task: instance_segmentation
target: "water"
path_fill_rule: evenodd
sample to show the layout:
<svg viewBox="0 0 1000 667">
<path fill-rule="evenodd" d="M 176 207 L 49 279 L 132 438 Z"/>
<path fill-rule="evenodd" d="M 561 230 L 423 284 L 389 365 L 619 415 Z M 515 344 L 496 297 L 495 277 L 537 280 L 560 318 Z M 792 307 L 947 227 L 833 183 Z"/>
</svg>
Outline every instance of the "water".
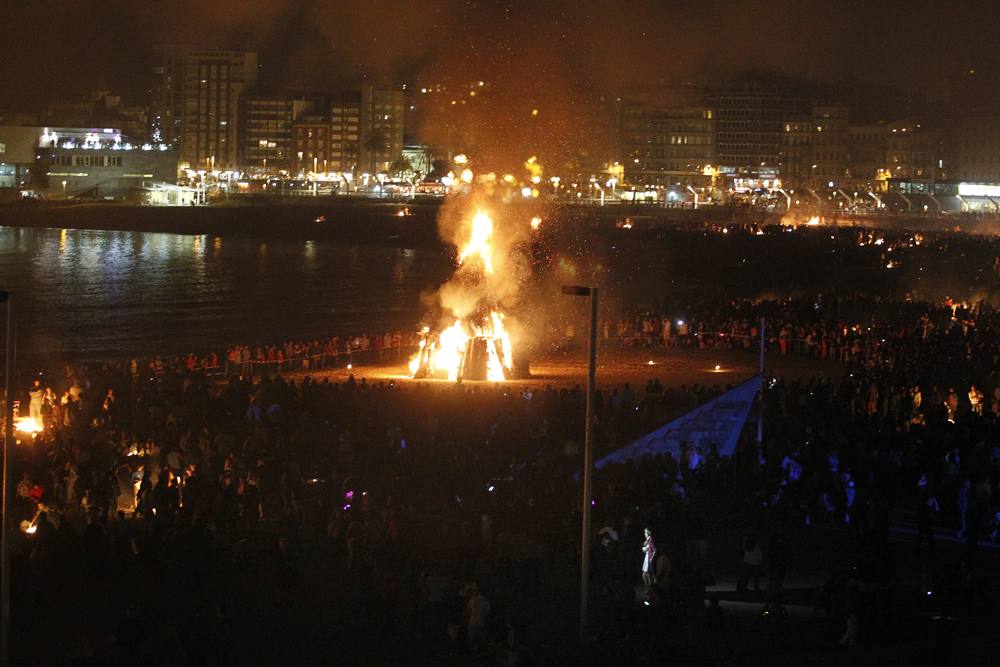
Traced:
<svg viewBox="0 0 1000 667">
<path fill-rule="evenodd" d="M 0 228 L 0 288 L 18 293 L 18 344 L 21 355 L 59 359 L 98 359 L 216 349 L 238 342 L 275 342 L 354 333 L 414 328 L 423 314 L 420 293 L 442 283 L 453 269 L 450 260 L 436 249 L 404 249 L 365 245 L 345 245 L 327 241 L 261 240 L 153 233 L 25 228 Z"/>
</svg>

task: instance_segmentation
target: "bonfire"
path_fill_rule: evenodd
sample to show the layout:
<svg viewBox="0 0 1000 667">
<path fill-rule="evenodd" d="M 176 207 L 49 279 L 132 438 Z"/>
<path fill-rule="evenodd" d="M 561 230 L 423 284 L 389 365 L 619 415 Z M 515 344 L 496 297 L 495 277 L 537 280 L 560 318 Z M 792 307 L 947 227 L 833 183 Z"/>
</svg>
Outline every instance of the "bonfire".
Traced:
<svg viewBox="0 0 1000 667">
<path fill-rule="evenodd" d="M 468 224 L 468 239 L 458 250 L 460 285 L 470 294 L 479 294 L 473 312 L 461 314 L 452 311 L 450 318 L 451 324 L 439 331 L 433 331 L 428 327 L 422 329 L 418 352 L 410 361 L 410 373 L 413 378 L 435 378 L 456 381 L 463 380 L 502 381 L 512 377 L 514 368 L 511 337 L 504 325 L 505 315 L 500 304 L 490 301 L 488 289 L 482 289 L 494 273 L 496 265 L 494 257 L 494 224 L 489 214 L 479 209 Z"/>
</svg>

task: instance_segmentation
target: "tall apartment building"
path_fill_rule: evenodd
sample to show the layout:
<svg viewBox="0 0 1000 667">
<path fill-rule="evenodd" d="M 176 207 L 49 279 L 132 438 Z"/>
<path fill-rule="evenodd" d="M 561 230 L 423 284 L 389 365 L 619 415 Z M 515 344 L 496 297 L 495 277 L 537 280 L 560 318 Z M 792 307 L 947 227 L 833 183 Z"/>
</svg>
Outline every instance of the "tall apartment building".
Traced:
<svg viewBox="0 0 1000 667">
<path fill-rule="evenodd" d="M 847 174 L 845 186 L 856 191 L 883 191 L 889 175 L 886 164 L 886 127 L 882 124 L 849 124 L 847 130 Z"/>
<path fill-rule="evenodd" d="M 708 177 L 704 173 L 715 161 L 715 137 L 714 110 L 704 105 L 674 106 L 669 103 L 629 102 L 620 107 L 620 160 L 624 167 L 626 181 L 630 183 L 661 186 L 702 184 Z"/>
<path fill-rule="evenodd" d="M 849 176 L 848 161 L 848 116 L 847 107 L 843 105 L 819 105 L 813 107 L 809 114 L 788 116 L 783 123 L 779 167 L 780 180 L 786 188 L 798 187 L 816 189 L 841 188 Z"/>
<path fill-rule="evenodd" d="M 328 104 L 329 115 L 324 116 L 316 115 L 304 116 L 292 126 L 292 172 L 305 174 L 313 171 L 321 173 L 332 172 L 352 172 L 358 169 L 360 126 L 360 103 L 358 97 L 342 96 Z"/>
<path fill-rule="evenodd" d="M 921 123 L 911 119 L 907 119 L 886 124 L 886 168 L 894 179 L 927 180 L 946 177 L 940 136 L 937 131 L 924 127 Z"/>
<path fill-rule="evenodd" d="M 777 173 L 781 157 L 785 118 L 806 116 L 811 113 L 810 104 L 792 87 L 779 82 L 769 82 L 746 79 L 732 82 L 717 92 L 712 100 L 716 113 L 716 160 L 723 172 L 748 175 Z"/>
<path fill-rule="evenodd" d="M 847 107 L 842 105 L 823 105 L 814 107 L 812 111 L 812 163 L 810 167 L 811 175 L 809 188 L 838 188 L 842 186 L 847 175 L 847 138 L 848 116 Z"/>
<path fill-rule="evenodd" d="M 154 52 L 156 60 L 151 73 L 151 84 L 149 90 L 149 135 L 152 141 L 173 145 L 180 145 L 183 111 L 184 53 L 183 49 L 168 47 L 155 47 Z"/>
<path fill-rule="evenodd" d="M 329 108 L 330 130 L 330 158 L 331 170 L 342 171 L 352 171 L 359 168 L 359 157 L 361 146 L 361 104 L 359 98 L 346 96 L 331 102 Z M 399 129 L 400 141 L 400 152 L 401 146 L 402 125 Z"/>
<path fill-rule="evenodd" d="M 812 162 L 813 119 L 811 115 L 805 116 L 798 115 L 786 117 L 783 128 L 779 173 L 781 182 L 785 188 L 808 187 L 811 178 Z"/>
<path fill-rule="evenodd" d="M 638 184 L 668 186 L 706 185 L 712 178 L 706 175 L 707 168 L 715 164 L 715 110 L 705 102 L 706 91 L 690 86 L 668 86 L 655 85 L 633 88 L 624 92 L 616 100 L 618 143 L 616 158 L 623 167 L 625 182 Z"/>
<path fill-rule="evenodd" d="M 159 48 L 151 89 L 151 134 L 155 139 L 180 145 L 182 160 L 197 168 L 214 168 L 235 167 L 239 160 L 239 100 L 243 92 L 253 87 L 257 79 L 257 54 L 252 52 L 217 50 L 193 50 L 171 47 Z"/>
<path fill-rule="evenodd" d="M 289 170 L 292 166 L 293 150 L 293 126 L 304 114 L 312 112 L 314 104 L 311 100 L 260 91 L 243 95 L 241 102 L 242 116 L 240 122 L 240 165 L 245 168 L 253 168 L 269 171 Z"/>
<path fill-rule="evenodd" d="M 980 112 L 962 118 L 957 124 L 950 141 L 955 162 L 952 171 L 955 178 L 965 181 L 992 183 L 1000 183 L 1000 118 L 996 113 Z"/>
<path fill-rule="evenodd" d="M 389 170 L 391 164 L 400 158 L 403 145 L 404 111 L 404 94 L 402 90 L 384 89 L 367 84 L 362 87 L 359 120 L 358 168 L 362 171 L 372 173 Z"/>
</svg>

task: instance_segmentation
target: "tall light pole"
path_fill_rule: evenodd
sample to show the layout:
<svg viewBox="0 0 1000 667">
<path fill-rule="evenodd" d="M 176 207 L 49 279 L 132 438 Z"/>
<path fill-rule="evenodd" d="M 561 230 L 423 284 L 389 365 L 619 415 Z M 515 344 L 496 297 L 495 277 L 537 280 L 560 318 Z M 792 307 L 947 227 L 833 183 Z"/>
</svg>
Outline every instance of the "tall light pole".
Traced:
<svg viewBox="0 0 1000 667">
<path fill-rule="evenodd" d="M 597 332 L 598 288 L 583 286 L 562 286 L 562 293 L 574 296 L 590 296 L 590 324 L 588 350 L 588 373 L 586 387 L 584 458 L 582 480 L 582 506 L 580 608 L 580 624 L 579 629 L 581 642 L 586 639 L 589 593 L 591 513 L 591 479 L 593 455 L 592 446 L 594 410 L 594 390 L 596 371 L 596 348 Z"/>
<path fill-rule="evenodd" d="M 11 450 L 14 446 L 13 425 L 13 388 L 15 372 L 15 331 L 14 294 L 9 292 L 0 292 L 0 301 L 6 302 L 6 324 L 4 389 L 5 393 L 4 410 L 4 430 L 2 464 L 2 526 L 0 526 L 0 665 L 10 665 L 9 641 L 10 637 L 10 597 L 11 587 L 10 566 L 11 496 Z"/>
<path fill-rule="evenodd" d="M 687 190 L 693 194 L 694 198 L 693 203 L 694 209 L 698 209 L 699 200 L 699 196 L 697 192 L 691 185 L 687 185 Z"/>
</svg>

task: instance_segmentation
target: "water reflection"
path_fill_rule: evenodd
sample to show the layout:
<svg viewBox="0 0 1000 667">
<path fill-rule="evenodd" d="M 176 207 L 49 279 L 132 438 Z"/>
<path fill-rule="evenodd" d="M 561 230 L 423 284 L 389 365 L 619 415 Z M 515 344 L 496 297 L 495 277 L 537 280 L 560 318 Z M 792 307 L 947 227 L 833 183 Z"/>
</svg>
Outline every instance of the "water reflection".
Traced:
<svg viewBox="0 0 1000 667">
<path fill-rule="evenodd" d="M 189 351 L 236 342 L 260 342 L 366 330 L 408 328 L 423 314 L 419 294 L 442 283 L 452 269 L 449 260 L 434 251 L 406 250 L 368 246 L 344 246 L 322 241 L 260 240 L 212 237 L 211 260 L 207 254 L 208 237 L 145 233 L 1 228 L 0 233 L 0 287 L 24 294 L 19 346 L 26 355 L 95 358 Z"/>
</svg>

